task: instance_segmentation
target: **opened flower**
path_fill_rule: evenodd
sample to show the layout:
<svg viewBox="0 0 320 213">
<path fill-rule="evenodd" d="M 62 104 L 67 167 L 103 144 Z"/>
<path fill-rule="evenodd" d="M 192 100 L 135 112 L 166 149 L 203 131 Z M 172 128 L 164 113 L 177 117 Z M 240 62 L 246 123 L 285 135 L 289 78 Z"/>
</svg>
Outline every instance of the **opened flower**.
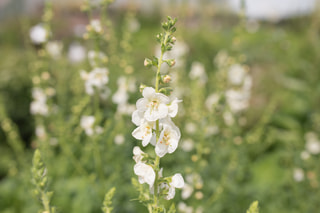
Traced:
<svg viewBox="0 0 320 213">
<path fill-rule="evenodd" d="M 139 182 L 140 184 L 147 183 L 151 188 L 153 185 L 155 180 L 155 176 L 156 176 L 154 171 L 152 167 L 151 166 L 141 162 L 138 162 L 134 167 L 134 172 L 138 177 Z"/>
<path fill-rule="evenodd" d="M 167 104 L 169 104 L 169 98 L 163 94 L 159 93 L 154 92 L 156 90 L 151 87 L 145 87 L 143 91 L 143 97 L 138 100 L 136 105 L 138 110 L 142 112 L 144 112 L 144 118 L 148 121 L 155 121 L 159 119 L 165 118 L 168 114 L 169 110 Z"/>
<path fill-rule="evenodd" d="M 156 154 L 160 157 L 162 157 L 167 153 L 173 153 L 176 149 L 178 147 L 178 143 L 181 136 L 181 134 L 179 128 L 175 126 L 171 120 L 167 120 L 163 125 L 163 129 L 157 142 L 155 149 Z"/>
</svg>

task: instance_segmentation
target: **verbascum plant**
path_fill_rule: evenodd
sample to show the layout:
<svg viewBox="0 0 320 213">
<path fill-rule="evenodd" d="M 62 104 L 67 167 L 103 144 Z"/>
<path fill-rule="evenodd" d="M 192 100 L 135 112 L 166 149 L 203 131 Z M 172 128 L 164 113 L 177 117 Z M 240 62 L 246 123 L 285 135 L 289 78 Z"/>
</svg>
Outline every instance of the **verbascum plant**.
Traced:
<svg viewBox="0 0 320 213">
<path fill-rule="evenodd" d="M 34 154 L 33 161 L 33 166 L 31 170 L 32 174 L 32 183 L 34 184 L 35 188 L 34 193 L 37 195 L 41 202 L 43 206 L 43 211 L 40 212 L 44 213 L 54 213 L 56 212 L 56 208 L 51 206 L 50 202 L 53 194 L 53 192 L 47 191 L 47 185 L 48 181 L 47 174 L 47 170 L 41 158 L 41 154 L 39 150 L 37 149 Z"/>
<path fill-rule="evenodd" d="M 178 104 L 182 100 L 174 99 L 167 95 L 173 90 L 167 86 L 171 79 L 169 75 L 164 75 L 160 73 L 161 65 L 166 62 L 171 68 L 175 63 L 175 59 L 163 59 L 164 53 L 171 50 L 176 39 L 172 34 L 176 31 L 175 24 L 177 20 L 167 16 L 168 20 L 161 25 L 165 32 L 157 34 L 157 40 L 161 46 L 161 53 L 159 59 L 155 56 L 151 59 L 146 58 L 143 64 L 147 67 L 156 67 L 156 71 L 155 88 L 142 85 L 141 88 L 143 97 L 138 100 L 136 104 L 137 109 L 132 113 L 132 121 L 137 127 L 132 133 L 133 137 L 142 141 L 142 146 L 145 147 L 150 143 L 154 148 L 154 153 L 147 153 L 141 150 L 140 146 L 135 146 L 133 150 L 134 158 L 136 163 L 134 167 L 134 172 L 138 177 L 139 184 L 147 183 L 149 186 L 149 191 L 146 191 L 138 185 L 136 181 L 132 181 L 140 193 L 139 201 L 147 206 L 149 212 L 167 212 L 163 201 L 173 199 L 175 195 L 175 188 L 182 188 L 184 185 L 184 179 L 180 173 L 167 177 L 163 177 L 163 170 L 160 166 L 160 159 L 167 154 L 171 154 L 177 149 L 181 134 L 179 129 L 173 122 L 171 118 L 175 117 L 178 112 Z M 168 212 L 175 212 L 173 203 Z"/>
</svg>

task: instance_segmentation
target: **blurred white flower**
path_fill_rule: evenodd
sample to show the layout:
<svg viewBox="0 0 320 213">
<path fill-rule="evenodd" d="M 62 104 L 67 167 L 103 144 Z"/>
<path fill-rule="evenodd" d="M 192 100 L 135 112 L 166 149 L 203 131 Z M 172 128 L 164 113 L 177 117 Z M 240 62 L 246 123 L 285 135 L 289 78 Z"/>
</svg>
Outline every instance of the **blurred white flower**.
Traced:
<svg viewBox="0 0 320 213">
<path fill-rule="evenodd" d="M 84 47 L 78 43 L 72 43 L 69 48 L 68 53 L 68 59 L 69 59 L 71 63 L 78 63 L 84 60 L 86 56 L 86 51 Z"/>
<path fill-rule="evenodd" d="M 82 116 L 81 118 L 80 125 L 85 132 L 88 136 L 92 136 L 94 134 L 93 125 L 95 121 L 95 117 L 93 116 Z"/>
<path fill-rule="evenodd" d="M 63 46 L 62 42 L 58 41 L 49 41 L 46 45 L 46 50 L 53 59 L 58 59 L 61 55 L 61 51 L 62 53 Z"/>
<path fill-rule="evenodd" d="M 189 74 L 190 79 L 194 80 L 198 80 L 198 81 L 200 85 L 204 85 L 207 82 L 208 78 L 206 73 L 205 68 L 203 64 L 199 62 L 193 62 L 191 66 L 191 70 Z"/>
<path fill-rule="evenodd" d="M 114 139 L 114 143 L 118 145 L 120 145 L 124 143 L 125 139 L 124 135 L 120 134 L 117 134 Z"/>
<path fill-rule="evenodd" d="M 102 62 L 107 60 L 107 56 L 102 52 L 99 52 L 91 50 L 89 51 L 88 52 L 88 58 L 89 62 L 92 67 L 96 67 L 102 63 L 100 62 Z"/>
<path fill-rule="evenodd" d="M 188 152 L 192 151 L 192 150 L 194 147 L 194 141 L 191 139 L 185 139 L 187 140 L 183 140 L 181 144 L 181 147 L 183 151 Z"/>
<path fill-rule="evenodd" d="M 193 123 L 192 122 L 188 122 L 185 127 L 185 131 L 190 134 L 194 134 L 196 131 L 197 130 L 197 126 Z"/>
<path fill-rule="evenodd" d="M 293 177 L 296 182 L 300 182 L 304 180 L 304 173 L 303 169 L 299 168 L 295 168 L 293 172 Z"/>
<path fill-rule="evenodd" d="M 223 50 L 221 50 L 221 52 L 220 50 L 214 58 L 214 61 L 213 61 L 215 65 L 219 68 L 221 68 L 227 66 L 229 58 L 227 51 Z"/>
<path fill-rule="evenodd" d="M 98 33 L 101 33 L 102 32 L 102 28 L 101 23 L 99 19 L 93 19 L 90 21 L 90 25 L 93 30 Z"/>
<path fill-rule="evenodd" d="M 314 154 L 315 155 L 320 153 L 320 142 L 317 136 L 314 132 L 308 132 L 308 134 L 307 132 L 305 136 L 306 142 L 305 147 L 307 151 L 311 154 Z"/>
<path fill-rule="evenodd" d="M 206 108 L 211 112 L 213 111 L 215 105 L 219 102 L 220 98 L 220 95 L 216 93 L 213 93 L 209 95 L 206 100 L 205 103 Z"/>
<path fill-rule="evenodd" d="M 80 74 L 82 79 L 85 80 L 85 89 L 87 94 L 89 95 L 93 95 L 94 93 L 94 88 L 100 89 L 98 90 L 100 91 L 104 91 L 105 87 L 109 80 L 108 73 L 109 75 L 109 72 L 107 68 L 101 68 L 97 67 L 92 70 L 92 71 L 88 73 L 84 71 L 81 71 Z"/>
<path fill-rule="evenodd" d="M 242 111 L 248 108 L 249 104 L 250 94 L 250 92 L 240 90 L 230 89 L 226 91 L 226 99 L 231 111 L 235 113 L 237 113 Z"/>
<path fill-rule="evenodd" d="M 135 18 L 131 18 L 129 22 L 128 29 L 131 33 L 134 33 L 140 30 L 140 22 Z"/>
<path fill-rule="evenodd" d="M 219 132 L 219 127 L 215 125 L 209 125 L 211 126 L 207 126 L 205 130 L 205 134 L 207 137 L 218 134 Z"/>
<path fill-rule="evenodd" d="M 30 29 L 30 33 L 29 31 L 31 41 L 35 44 L 41 44 L 46 42 L 48 38 L 48 34 L 49 35 L 43 24 L 38 24 L 34 26 Z"/>
<path fill-rule="evenodd" d="M 228 71 L 228 81 L 233 85 L 238 86 L 242 84 L 245 78 L 247 73 L 245 69 L 242 65 L 238 64 L 235 64 L 231 66 Z"/>
<path fill-rule="evenodd" d="M 31 114 L 35 114 L 44 115 L 44 116 L 48 115 L 49 109 L 48 111 L 48 107 L 46 103 L 47 97 L 44 91 L 40 88 L 33 88 L 32 90 L 32 94 L 33 100 L 30 105 L 30 110 Z"/>
<path fill-rule="evenodd" d="M 191 206 L 187 206 L 184 202 L 179 202 L 178 207 L 178 211 L 181 213 L 193 213 L 193 208 Z"/>
<path fill-rule="evenodd" d="M 181 192 L 182 199 L 186 200 L 187 199 L 191 196 L 194 190 L 194 188 L 192 187 L 193 186 L 187 183 L 185 183 L 184 187 L 182 189 L 182 194 Z"/>
<path fill-rule="evenodd" d="M 36 136 L 40 139 L 45 139 L 46 137 L 46 131 L 44 126 L 42 125 L 38 126 L 36 126 L 35 132 Z"/>
<path fill-rule="evenodd" d="M 235 121 L 233 115 L 228 111 L 227 111 L 223 113 L 223 118 L 226 125 L 229 126 L 233 125 Z"/>
<path fill-rule="evenodd" d="M 304 150 L 304 152 L 303 150 L 300 154 L 300 156 L 302 160 L 306 160 L 310 158 L 310 156 L 309 152 Z"/>
</svg>

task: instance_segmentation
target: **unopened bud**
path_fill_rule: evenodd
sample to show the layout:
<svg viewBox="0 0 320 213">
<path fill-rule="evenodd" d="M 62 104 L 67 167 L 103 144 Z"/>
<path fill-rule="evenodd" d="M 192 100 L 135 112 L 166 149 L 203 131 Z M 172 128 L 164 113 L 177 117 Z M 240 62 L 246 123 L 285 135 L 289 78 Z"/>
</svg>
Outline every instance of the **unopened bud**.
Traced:
<svg viewBox="0 0 320 213">
<path fill-rule="evenodd" d="M 171 60 L 167 60 L 166 62 L 170 67 L 174 66 L 176 62 L 175 59 L 169 59 Z"/>
<path fill-rule="evenodd" d="M 139 88 L 139 90 L 142 94 L 142 92 L 146 86 L 147 85 L 141 84 Z"/>
<path fill-rule="evenodd" d="M 171 80 L 171 76 L 167 75 L 163 76 L 163 82 L 165 83 L 169 83 Z"/>
<path fill-rule="evenodd" d="M 144 66 L 148 67 L 152 66 L 152 61 L 150 59 L 146 58 L 145 58 L 144 62 Z"/>
<path fill-rule="evenodd" d="M 172 39 L 172 43 L 175 43 L 176 41 L 176 37 L 172 37 L 171 41 Z"/>
</svg>

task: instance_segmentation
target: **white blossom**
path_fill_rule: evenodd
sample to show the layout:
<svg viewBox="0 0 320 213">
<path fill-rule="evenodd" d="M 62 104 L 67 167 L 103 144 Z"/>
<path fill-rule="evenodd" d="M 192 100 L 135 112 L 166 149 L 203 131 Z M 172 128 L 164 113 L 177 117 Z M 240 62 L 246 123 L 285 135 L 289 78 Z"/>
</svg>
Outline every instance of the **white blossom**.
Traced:
<svg viewBox="0 0 320 213">
<path fill-rule="evenodd" d="M 136 163 L 142 162 L 143 154 L 146 154 L 139 148 L 141 147 L 135 146 L 133 150 L 133 155 L 134 153 L 133 159 L 134 159 Z"/>
<path fill-rule="evenodd" d="M 193 213 L 193 208 L 191 206 L 187 206 L 185 203 L 181 202 L 178 204 L 178 211 L 181 213 Z"/>
<path fill-rule="evenodd" d="M 134 167 L 134 172 L 138 177 L 139 182 L 140 184 L 147 183 L 151 188 L 153 185 L 155 180 L 155 176 L 156 176 L 154 171 L 152 167 L 151 166 L 141 162 L 138 162 Z"/>
<path fill-rule="evenodd" d="M 125 137 L 121 134 L 117 134 L 114 139 L 114 143 L 118 145 L 120 145 L 124 143 L 125 139 Z"/>
<path fill-rule="evenodd" d="M 156 154 L 160 157 L 162 157 L 167 153 L 173 153 L 176 149 L 178 146 L 178 145 L 181 135 L 179 128 L 171 121 L 170 120 L 166 120 L 163 124 L 162 122 L 163 128 L 160 134 L 159 139 L 156 144 L 155 150 Z"/>
<path fill-rule="evenodd" d="M 84 60 L 86 56 L 86 51 L 84 47 L 78 43 L 72 43 L 69 48 L 68 53 L 68 59 L 69 59 L 71 63 L 78 63 Z"/>
<path fill-rule="evenodd" d="M 46 45 L 46 50 L 52 58 L 57 59 L 61 56 L 61 53 L 63 48 L 63 44 L 61 42 L 57 41 L 49 41 Z"/>
<path fill-rule="evenodd" d="M 165 118 L 168 114 L 169 110 L 167 104 L 169 104 L 169 98 L 163 94 L 159 93 L 156 93 L 154 89 L 150 87 L 146 87 L 143 91 L 143 98 L 141 98 L 137 101 L 136 105 L 138 110 L 142 112 L 144 112 L 144 118 L 148 121 L 155 121 L 159 119 Z"/>
<path fill-rule="evenodd" d="M 307 151 L 311 154 L 315 155 L 320 153 L 320 142 L 315 133 L 312 132 L 308 132 L 305 136 L 306 142 L 305 147 Z"/>
<path fill-rule="evenodd" d="M 300 182 L 304 180 L 304 171 L 300 168 L 295 168 L 293 172 L 293 177 L 296 182 Z"/>
<path fill-rule="evenodd" d="M 88 52 L 88 58 L 89 62 L 92 67 L 96 67 L 103 61 L 107 60 L 107 56 L 102 52 L 99 52 L 91 50 L 89 51 Z"/>
<path fill-rule="evenodd" d="M 95 32 L 100 33 L 102 32 L 102 28 L 101 23 L 99 19 L 93 19 L 90 21 L 90 25 Z"/>
<path fill-rule="evenodd" d="M 47 105 L 46 103 L 47 97 L 44 91 L 40 88 L 33 88 L 32 90 L 32 94 L 33 100 L 30 105 L 30 110 L 31 114 L 35 114 L 44 115 L 44 116 L 48 115 L 49 110 Z"/>
<path fill-rule="evenodd" d="M 82 116 L 81 118 L 80 125 L 87 135 L 90 136 L 94 134 L 93 125 L 95 121 L 95 117 L 93 116 Z"/>
<path fill-rule="evenodd" d="M 149 122 L 143 119 L 141 122 L 141 124 L 132 132 L 132 136 L 137 139 L 140 140 L 142 140 L 142 144 L 143 146 L 147 146 L 149 143 L 154 144 L 155 144 L 156 137 L 152 130 L 155 124 L 154 122 Z"/>
<path fill-rule="evenodd" d="M 38 24 L 34 26 L 30 29 L 30 37 L 31 41 L 35 44 L 41 44 L 46 42 L 48 38 L 48 33 L 43 24 Z"/>
<path fill-rule="evenodd" d="M 193 62 L 191 66 L 191 70 L 189 74 L 190 79 L 194 80 L 198 80 L 200 84 L 200 85 L 204 85 L 207 82 L 208 78 L 206 73 L 205 68 L 203 64 L 199 62 Z"/>
<path fill-rule="evenodd" d="M 97 67 L 92 70 L 92 71 L 88 73 L 84 71 L 81 71 L 80 74 L 83 80 L 85 80 L 85 89 L 87 94 L 92 95 L 94 94 L 94 88 L 96 88 L 100 90 L 101 91 L 105 91 L 105 85 L 108 83 L 109 79 L 108 74 L 109 72 L 107 68 L 101 68 Z"/>
<path fill-rule="evenodd" d="M 247 74 L 245 69 L 242 65 L 238 64 L 235 64 L 231 66 L 228 71 L 228 78 L 229 82 L 233 85 L 238 86 L 242 84 Z"/>
<path fill-rule="evenodd" d="M 173 176 L 172 177 L 171 182 L 169 184 L 168 194 L 166 195 L 165 199 L 169 200 L 174 198 L 175 194 L 175 188 L 183 188 L 184 184 L 184 181 L 182 175 L 179 173 L 178 173 Z"/>
<path fill-rule="evenodd" d="M 182 187 L 182 191 L 181 195 L 182 199 L 186 200 L 187 199 L 191 196 L 194 190 L 194 188 L 192 187 L 193 186 L 187 183 L 186 182 L 183 188 Z"/>
</svg>

